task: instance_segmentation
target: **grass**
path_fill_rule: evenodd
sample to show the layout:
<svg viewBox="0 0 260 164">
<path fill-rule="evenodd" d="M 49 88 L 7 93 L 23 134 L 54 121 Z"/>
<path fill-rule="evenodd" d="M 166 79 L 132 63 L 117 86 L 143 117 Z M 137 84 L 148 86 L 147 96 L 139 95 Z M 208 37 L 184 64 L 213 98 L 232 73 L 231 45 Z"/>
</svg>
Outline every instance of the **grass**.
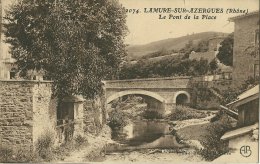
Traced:
<svg viewBox="0 0 260 164">
<path fill-rule="evenodd" d="M 32 149 L 28 149 L 16 147 L 10 147 L 4 146 L 0 148 L 0 162 L 7 163 L 13 163 L 20 162 L 27 163 L 38 160 L 39 161 L 38 157 Z"/>
<path fill-rule="evenodd" d="M 58 160 L 64 160 L 65 157 L 70 155 L 70 153 L 76 150 L 78 150 L 84 146 L 87 146 L 88 144 L 87 139 L 84 137 L 79 135 L 75 137 L 74 140 L 64 143 L 58 147 L 57 147 L 52 151 L 55 156 L 55 159 Z"/>
<path fill-rule="evenodd" d="M 9 148 L 11 147 L 4 146 L 0 148 L 0 162 L 7 163 L 27 162 L 25 163 L 34 162 L 49 162 L 55 160 L 60 160 L 64 159 L 64 157 L 69 155 L 72 151 L 79 149 L 84 146 L 87 146 L 87 140 L 85 137 L 81 136 L 76 136 L 72 141 L 68 142 L 65 143 L 57 147 L 52 146 L 54 143 L 52 134 L 48 132 L 47 131 L 44 135 L 40 136 L 35 146 L 35 150 L 31 149 L 27 150 L 28 149 L 16 148 Z"/>
<path fill-rule="evenodd" d="M 177 133 L 177 137 L 182 139 L 183 140 L 197 140 L 202 141 L 206 139 L 206 135 L 208 134 L 208 130 L 207 129 L 210 125 L 210 123 L 206 123 L 204 124 L 194 125 L 188 126 L 178 130 Z"/>
<path fill-rule="evenodd" d="M 169 119 L 173 121 L 178 121 L 176 120 L 182 121 L 180 120 L 195 119 L 204 118 L 208 116 L 208 114 L 204 111 L 197 110 L 187 106 L 183 106 L 179 105 L 180 106 L 176 106 L 176 108 L 172 113 L 172 114 L 168 116 Z"/>
<path fill-rule="evenodd" d="M 223 114 L 219 119 L 213 122 L 197 125 L 192 125 L 178 130 L 176 134 L 176 137 L 180 140 L 196 140 L 200 141 L 200 142 L 204 148 L 205 149 L 199 150 L 197 150 L 197 153 L 201 155 L 205 160 L 210 161 L 211 161 L 228 151 L 228 147 L 227 143 L 220 140 L 221 136 L 227 131 L 232 128 L 231 127 L 231 121 L 229 117 Z"/>
</svg>

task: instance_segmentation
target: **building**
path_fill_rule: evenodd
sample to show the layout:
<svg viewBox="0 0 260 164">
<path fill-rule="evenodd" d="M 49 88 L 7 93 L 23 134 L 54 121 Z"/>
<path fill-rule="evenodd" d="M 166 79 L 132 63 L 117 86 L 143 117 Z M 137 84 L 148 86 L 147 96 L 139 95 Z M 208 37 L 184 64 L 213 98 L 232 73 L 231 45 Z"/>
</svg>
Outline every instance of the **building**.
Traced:
<svg viewBox="0 0 260 164">
<path fill-rule="evenodd" d="M 238 111 L 238 121 L 237 126 L 239 127 L 248 126 L 257 123 L 259 120 L 259 85 L 257 85 L 252 88 L 244 92 L 237 97 L 237 100 L 234 101 L 228 104 L 226 106 L 234 111 Z"/>
<path fill-rule="evenodd" d="M 16 67 L 15 63 L 15 59 L 12 58 L 10 52 L 9 53 L 10 48 L 9 45 L 3 42 L 4 38 L 4 36 L 1 32 L 0 37 L 0 79 L 11 79 L 15 78 Z M 2 18 L 4 14 L 3 13 L 2 7 L 3 7 L 2 1 L 0 1 L 0 30 L 2 33 L 2 25 L 3 21 Z"/>
<path fill-rule="evenodd" d="M 220 44 L 224 39 L 226 37 L 222 36 L 217 36 L 219 37 L 214 37 L 209 39 L 208 42 L 208 51 L 206 52 L 194 52 L 193 50 L 189 56 L 189 59 L 193 60 L 193 59 L 197 60 L 204 59 L 208 60 L 208 62 L 210 62 L 214 59 L 215 59 L 218 52 L 218 50 L 221 45 Z"/>
<path fill-rule="evenodd" d="M 233 117 L 237 119 L 237 126 L 232 130 L 225 133 L 220 140 L 227 141 L 229 146 L 230 150 L 229 154 L 225 154 L 213 161 L 216 162 L 227 162 L 231 159 L 241 155 L 241 150 L 250 148 L 251 154 L 247 154 L 246 158 L 240 158 L 236 161 L 231 162 L 242 162 L 244 163 L 249 162 L 258 161 L 258 152 L 259 130 L 259 85 L 257 85 L 250 89 L 249 89 L 238 96 L 236 100 L 228 104 L 227 103 L 228 108 L 232 109 L 231 112 L 236 111 L 238 112 L 237 117 Z"/>
<path fill-rule="evenodd" d="M 234 36 L 233 59 L 233 80 L 234 84 L 238 86 L 242 84 L 246 80 L 250 77 L 255 78 L 255 79 L 259 78 L 259 11 L 255 11 L 247 14 L 229 18 L 229 21 L 234 22 L 235 26 L 234 32 Z"/>
</svg>

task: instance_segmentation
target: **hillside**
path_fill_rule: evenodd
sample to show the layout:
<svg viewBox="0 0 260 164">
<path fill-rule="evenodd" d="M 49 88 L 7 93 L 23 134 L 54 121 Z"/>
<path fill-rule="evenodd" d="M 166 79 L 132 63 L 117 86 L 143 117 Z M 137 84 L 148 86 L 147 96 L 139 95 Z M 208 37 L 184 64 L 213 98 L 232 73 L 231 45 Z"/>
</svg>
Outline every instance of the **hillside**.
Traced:
<svg viewBox="0 0 260 164">
<path fill-rule="evenodd" d="M 205 32 L 201 33 L 198 33 L 190 35 L 184 36 L 177 38 L 171 38 L 158 41 L 142 45 L 131 45 L 127 47 L 128 55 L 130 59 L 137 59 L 141 57 L 158 51 L 163 49 L 168 51 L 171 50 L 179 51 L 181 49 L 190 41 L 192 41 L 196 44 L 197 43 L 201 40 L 206 40 L 213 37 L 220 36 L 227 36 L 227 34 L 226 33 L 214 32 Z"/>
</svg>

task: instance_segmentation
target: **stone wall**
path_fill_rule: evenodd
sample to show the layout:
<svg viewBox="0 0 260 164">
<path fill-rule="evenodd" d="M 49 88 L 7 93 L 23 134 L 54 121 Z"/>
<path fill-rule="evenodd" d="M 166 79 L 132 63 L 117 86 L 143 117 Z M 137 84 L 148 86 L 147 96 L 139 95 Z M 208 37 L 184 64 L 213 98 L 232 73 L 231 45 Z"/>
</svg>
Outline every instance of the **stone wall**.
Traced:
<svg viewBox="0 0 260 164">
<path fill-rule="evenodd" d="M 254 51 L 256 45 L 255 40 L 257 28 L 259 31 L 259 14 L 257 11 L 255 14 L 244 17 L 239 18 L 234 20 L 235 25 L 234 38 L 233 59 L 233 79 L 234 83 L 238 85 L 242 84 L 246 80 L 247 80 L 249 76 L 254 77 L 254 65 L 257 64 L 259 65 L 259 54 L 255 54 L 255 56 L 250 55 L 250 53 Z"/>
<path fill-rule="evenodd" d="M 188 88 L 190 87 L 190 83 L 191 77 L 170 77 L 168 78 L 156 78 L 138 79 L 120 80 L 113 80 L 105 81 L 105 88 L 108 89 L 124 88 L 127 89 L 142 89 L 149 88 L 147 89 L 156 88 L 179 88 Z"/>
<path fill-rule="evenodd" d="M 56 105 L 55 100 L 51 98 L 51 82 L 23 81 L 18 81 L 11 80 L 7 81 L 0 81 L 0 146 L 8 146 L 15 149 L 18 148 L 31 148 L 41 134 L 44 134 L 47 129 L 54 132 L 56 123 L 55 121 L 56 117 Z"/>
<path fill-rule="evenodd" d="M 85 102 L 84 103 L 84 128 L 85 134 L 89 134 L 98 135 L 101 130 L 103 126 L 106 122 L 106 115 L 105 101 L 104 97 L 98 97 L 95 99 L 90 99 Z"/>
<path fill-rule="evenodd" d="M 189 59 L 192 60 L 199 60 L 201 59 L 208 60 L 208 62 L 211 62 L 215 57 L 215 53 L 214 51 L 211 51 L 207 52 L 191 52 L 190 56 L 189 54 Z"/>
<path fill-rule="evenodd" d="M 57 106 L 57 99 L 52 98 L 52 96 L 51 83 L 36 83 L 38 84 L 34 84 L 33 89 L 33 142 L 36 142 L 39 136 L 44 134 L 48 131 L 55 136 L 56 134 L 55 127 L 56 129 L 57 114 L 56 116 Z"/>
</svg>

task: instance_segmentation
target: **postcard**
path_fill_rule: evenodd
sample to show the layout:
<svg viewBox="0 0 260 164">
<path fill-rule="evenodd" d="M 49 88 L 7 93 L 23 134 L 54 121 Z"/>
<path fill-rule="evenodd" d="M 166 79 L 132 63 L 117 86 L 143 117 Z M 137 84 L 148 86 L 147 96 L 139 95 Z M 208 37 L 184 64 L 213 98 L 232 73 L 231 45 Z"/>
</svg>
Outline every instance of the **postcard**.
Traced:
<svg viewBox="0 0 260 164">
<path fill-rule="evenodd" d="M 45 162 L 52 163 L 200 163 L 204 162 L 215 163 L 259 163 L 259 19 L 259 0 L 106 0 L 0 0 L 0 38 L 0 163 L 9 163 Z"/>
</svg>

